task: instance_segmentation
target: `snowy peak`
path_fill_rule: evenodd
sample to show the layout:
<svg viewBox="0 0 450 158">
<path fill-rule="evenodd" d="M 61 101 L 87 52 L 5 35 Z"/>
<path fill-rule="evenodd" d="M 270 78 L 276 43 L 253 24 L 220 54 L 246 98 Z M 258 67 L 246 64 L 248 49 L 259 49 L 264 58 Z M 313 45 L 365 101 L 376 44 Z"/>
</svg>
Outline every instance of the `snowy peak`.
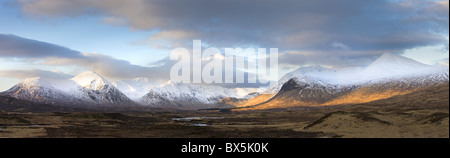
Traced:
<svg viewBox="0 0 450 158">
<path fill-rule="evenodd" d="M 29 78 L 22 81 L 18 84 L 16 85 L 24 88 L 32 89 L 41 88 L 51 88 L 59 90 L 63 92 L 72 92 L 77 90 L 78 88 L 76 87 L 78 87 L 76 83 L 70 80 L 55 79 L 51 78 L 41 77 L 35 77 L 33 78 Z"/>
<path fill-rule="evenodd" d="M 174 86 L 179 85 L 171 80 L 170 80 L 163 85 L 164 87 L 167 86 Z"/>
<path fill-rule="evenodd" d="M 338 86 L 346 86 L 359 85 L 371 82 L 383 82 L 389 80 L 395 80 L 405 78 L 422 78 L 425 76 L 440 76 L 448 74 L 448 67 L 435 66 L 427 65 L 406 57 L 389 53 L 385 53 L 366 68 L 343 68 L 334 70 L 319 66 L 311 66 L 298 68 L 282 77 L 277 83 L 273 85 L 266 91 L 262 94 L 274 94 L 278 92 L 283 85 L 290 80 L 294 79 L 298 82 L 311 85 Z"/>
<path fill-rule="evenodd" d="M 295 70 L 295 72 L 296 72 L 304 74 L 315 74 L 325 72 L 335 72 L 332 70 L 319 65 L 315 65 L 313 66 L 302 67 Z"/>
<path fill-rule="evenodd" d="M 398 55 L 386 53 L 381 56 L 375 61 L 361 72 L 360 73 L 361 79 L 366 80 L 373 80 L 391 78 L 398 78 L 405 77 L 418 76 L 439 73 L 436 71 L 442 71 L 442 68 L 437 67 L 424 64 L 409 58 Z"/>
<path fill-rule="evenodd" d="M 71 79 L 58 79 L 38 77 L 26 79 L 24 80 L 7 91 L 3 92 L 2 95 L 8 96 L 40 103 L 63 105 L 100 105 L 123 104 L 131 103 L 130 99 L 117 89 L 101 76 L 94 72 L 85 72 Z"/>
<path fill-rule="evenodd" d="M 386 53 L 379 57 L 379 58 L 366 68 L 366 71 L 372 72 L 376 72 L 382 70 L 387 70 L 389 72 L 404 72 L 413 71 L 417 69 L 429 68 L 430 66 L 419 62 L 412 59 L 408 58 L 402 56 L 389 53 Z"/>
<path fill-rule="evenodd" d="M 139 77 L 141 78 L 137 78 L 130 80 L 123 80 L 114 82 L 113 85 L 126 95 L 128 97 L 133 100 L 137 100 L 142 97 L 146 94 L 151 90 L 151 88 L 155 87 L 159 85 L 157 82 L 150 81 L 149 79 L 144 77 Z"/>
<path fill-rule="evenodd" d="M 48 80 L 41 77 L 36 77 L 32 78 L 28 78 L 20 82 L 19 85 L 21 85 L 25 87 L 30 87 L 34 86 L 39 87 L 45 87 L 49 85 L 49 84 Z"/>
<path fill-rule="evenodd" d="M 168 81 L 167 83 L 160 87 L 155 87 L 150 90 L 146 95 L 140 98 L 139 102 L 144 105 L 155 106 L 169 106 L 174 105 L 178 106 L 183 105 L 204 105 L 208 104 L 211 105 L 217 103 L 224 98 L 228 97 L 239 98 L 243 98 L 248 94 L 258 90 L 254 88 L 226 88 L 218 86 L 196 84 L 174 83 L 172 81 Z"/>
<path fill-rule="evenodd" d="M 141 77 L 133 79 L 134 81 L 141 82 L 149 82 L 149 79 L 145 77 Z"/>
<path fill-rule="evenodd" d="M 390 53 L 384 53 L 384 54 L 380 56 L 377 60 L 372 63 L 372 64 L 385 63 L 389 63 L 393 64 L 393 63 L 397 64 L 410 65 L 408 66 L 414 65 L 423 66 L 427 66 L 424 64 L 409 58 L 402 56 Z"/>
<path fill-rule="evenodd" d="M 342 105 L 343 104 L 351 104 L 364 103 L 377 100 L 386 99 L 395 96 L 408 94 L 415 91 L 438 85 L 448 85 L 449 79 L 449 71 L 448 67 L 426 65 L 411 59 L 401 56 L 393 54 L 384 54 L 366 68 L 349 68 L 332 70 L 317 66 L 300 68 L 292 72 L 287 74 L 276 84 L 271 86 L 268 90 L 264 92 L 265 96 L 261 95 L 263 100 L 250 104 L 244 103 L 244 105 L 262 108 L 272 108 L 296 106 Z"/>
<path fill-rule="evenodd" d="M 337 76 L 335 75 L 336 71 L 323 67 L 319 65 L 317 65 L 313 66 L 301 67 L 283 76 L 278 82 L 271 86 L 265 91 L 264 90 L 263 94 L 274 94 L 278 92 L 283 85 L 285 83 L 294 78 L 298 81 L 309 83 L 316 82 L 322 82 L 328 78 Z"/>
<path fill-rule="evenodd" d="M 329 75 L 332 74 L 336 72 L 334 70 L 323 67 L 319 65 L 317 65 L 313 66 L 301 67 L 287 74 L 280 79 L 281 82 L 286 82 L 292 78 L 294 78 L 294 77 L 300 80 L 306 81 L 309 80 L 320 80 L 331 76 Z"/>
<path fill-rule="evenodd" d="M 90 71 L 86 71 L 76 76 L 71 79 L 72 80 L 81 86 L 81 87 L 93 90 L 101 90 L 107 88 L 109 87 L 107 86 L 113 85 L 110 83 L 98 74 L 95 72 Z"/>
</svg>

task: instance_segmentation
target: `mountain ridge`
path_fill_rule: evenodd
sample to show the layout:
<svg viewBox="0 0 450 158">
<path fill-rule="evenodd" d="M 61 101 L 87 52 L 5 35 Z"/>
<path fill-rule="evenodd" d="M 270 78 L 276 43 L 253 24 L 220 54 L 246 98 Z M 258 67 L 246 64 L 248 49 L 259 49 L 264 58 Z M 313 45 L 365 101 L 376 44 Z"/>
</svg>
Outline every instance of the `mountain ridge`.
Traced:
<svg viewBox="0 0 450 158">
<path fill-rule="evenodd" d="M 264 91 L 254 88 L 226 88 L 218 86 L 175 83 L 169 81 L 165 84 L 159 86 L 147 78 L 138 78 L 131 80 L 123 80 L 112 83 L 95 72 L 87 71 L 69 79 L 57 79 L 42 77 L 29 78 L 22 81 L 0 95 L 44 104 L 85 105 L 138 104 L 142 106 L 153 107 L 185 108 L 198 109 L 221 106 L 243 108 L 247 107 L 270 108 L 288 106 L 325 106 L 355 103 L 362 103 L 406 94 L 437 84 L 449 82 L 449 72 L 448 67 L 443 67 L 426 65 L 408 58 L 393 54 L 384 54 L 364 68 L 331 69 L 317 65 L 299 68 L 285 75 L 276 83 Z"/>
<path fill-rule="evenodd" d="M 256 99 L 252 102 L 248 101 L 231 102 L 227 103 L 242 108 L 248 107 L 251 108 L 269 108 L 295 106 L 324 106 L 355 103 L 363 103 L 381 99 L 385 99 L 394 96 L 407 94 L 435 84 L 448 83 L 449 79 L 448 67 L 434 66 L 426 65 L 408 58 L 393 54 L 384 54 L 364 69 L 355 69 L 352 71 L 334 71 L 325 67 L 317 66 L 301 67 L 282 77 L 279 82 L 273 85 L 260 95 L 255 97 L 260 99 Z"/>
<path fill-rule="evenodd" d="M 4 92 L 0 93 L 0 95 L 5 96 L 46 104 L 58 104 L 71 106 L 76 105 L 83 105 L 87 104 L 94 105 L 121 104 L 128 104 L 132 102 L 121 92 L 117 89 L 108 81 L 96 73 L 88 71 L 69 79 L 57 79 L 38 77 L 26 79 Z"/>
</svg>

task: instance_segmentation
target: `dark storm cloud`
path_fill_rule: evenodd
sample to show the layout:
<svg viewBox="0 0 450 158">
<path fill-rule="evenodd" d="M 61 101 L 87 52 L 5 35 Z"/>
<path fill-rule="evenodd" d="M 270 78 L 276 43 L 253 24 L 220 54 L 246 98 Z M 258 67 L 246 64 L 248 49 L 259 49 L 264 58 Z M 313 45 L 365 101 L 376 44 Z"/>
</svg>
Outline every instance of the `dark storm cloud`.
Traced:
<svg viewBox="0 0 450 158">
<path fill-rule="evenodd" d="M 76 51 L 60 46 L 53 44 L 48 43 L 35 40 L 23 38 L 18 36 L 6 34 L 0 34 L 0 57 L 28 58 L 56 57 L 78 58 L 83 56 L 79 53 L 81 52 Z"/>
</svg>

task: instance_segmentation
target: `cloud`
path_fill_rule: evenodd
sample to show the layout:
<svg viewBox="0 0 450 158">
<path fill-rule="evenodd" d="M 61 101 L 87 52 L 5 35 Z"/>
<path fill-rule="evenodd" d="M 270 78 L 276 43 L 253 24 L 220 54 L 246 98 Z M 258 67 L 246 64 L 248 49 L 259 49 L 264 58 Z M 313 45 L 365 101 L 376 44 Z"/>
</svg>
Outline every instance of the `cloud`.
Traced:
<svg viewBox="0 0 450 158">
<path fill-rule="evenodd" d="M 38 41 L 17 36 L 0 34 L 0 58 L 16 58 L 25 59 L 24 62 L 35 61 L 34 64 L 57 66 L 76 66 L 85 68 L 99 73 L 109 78 L 126 79 L 141 77 L 148 77 L 154 80 L 169 80 L 168 68 L 169 69 L 167 65 L 160 65 L 157 67 L 148 67 L 137 65 L 132 65 L 129 61 L 117 59 L 109 56 L 98 53 L 83 53 L 64 47 L 49 43 Z M 2 70 L 0 76 L 18 78 L 23 78 L 40 76 L 61 77 L 68 77 L 61 73 L 60 73 L 43 70 L 34 69 L 32 70 Z"/>
<path fill-rule="evenodd" d="M 184 39 L 195 39 L 199 36 L 191 32 L 186 32 L 177 30 L 173 30 L 169 31 L 162 31 L 155 34 L 151 36 L 144 42 L 142 43 L 147 44 L 148 44 L 155 48 L 171 49 L 179 47 L 185 47 L 191 44 L 187 44 L 192 42 L 193 41 L 189 41 L 186 44 Z"/>
<path fill-rule="evenodd" d="M 350 50 L 352 49 L 348 46 L 344 44 L 337 42 L 333 42 L 331 45 L 332 47 L 337 48 L 343 50 Z"/>
<path fill-rule="evenodd" d="M 438 65 L 447 66 L 448 68 L 449 64 L 449 58 L 444 58 L 446 59 L 438 60 L 437 63 Z"/>
<path fill-rule="evenodd" d="M 253 47 L 278 48 L 282 51 L 305 51 L 320 52 L 317 56 L 333 56 L 337 49 L 349 51 L 354 56 L 344 55 L 334 57 L 337 63 L 346 62 L 348 58 L 360 58 L 365 61 L 368 56 L 379 55 L 385 52 L 397 53 L 407 49 L 441 43 L 448 43 L 448 26 L 449 21 L 448 10 L 448 0 L 405 0 L 393 1 L 383 0 L 377 1 L 343 0 L 339 1 L 331 0 L 300 1 L 282 0 L 275 2 L 268 0 L 249 1 L 233 0 L 222 1 L 198 0 L 189 1 L 153 0 L 110 0 L 106 3 L 102 0 L 79 0 L 65 1 L 43 0 L 17 0 L 22 11 L 30 17 L 43 18 L 60 18 L 93 15 L 103 18 L 102 22 L 114 25 L 123 25 L 135 30 L 159 30 L 144 42 L 155 48 L 189 47 L 193 39 L 200 39 L 209 46 L 223 48 L 249 46 Z"/>
<path fill-rule="evenodd" d="M 36 77 L 45 77 L 61 79 L 65 79 L 73 77 L 72 75 L 66 74 L 62 72 L 58 71 L 51 71 L 36 69 L 27 69 L 29 70 L 23 69 L 2 69 L 4 70 L 0 70 L 0 76 L 5 77 L 15 78 L 22 79 Z"/>
<path fill-rule="evenodd" d="M 60 57 L 77 58 L 82 57 L 80 52 L 73 50 L 60 46 L 53 44 L 48 43 L 35 40 L 23 38 L 18 36 L 6 34 L 0 34 L 0 57 L 28 58 L 32 58 L 55 57 Z"/>
<path fill-rule="evenodd" d="M 304 66 L 311 65 L 318 65 L 337 68 L 344 67 L 362 67 L 367 66 L 375 60 L 382 54 L 387 52 L 379 52 L 375 51 L 371 52 L 365 52 L 363 53 L 355 51 L 334 51 L 332 56 L 328 54 L 331 52 L 310 51 L 303 52 L 299 51 L 290 51 L 286 52 L 281 52 L 279 55 L 279 63 L 283 64 Z"/>
<path fill-rule="evenodd" d="M 124 19 L 115 17 L 107 17 L 103 19 L 102 22 L 108 24 L 118 26 L 127 24 L 126 23 L 126 21 Z"/>
<path fill-rule="evenodd" d="M 423 0 L 401 1 L 370 1 L 350 0 L 336 1 L 328 0 L 306 1 L 298 1 L 282 0 L 275 3 L 269 0 L 249 1 L 230 0 L 226 1 L 213 1 L 205 0 L 185 1 L 129 0 L 125 2 L 121 0 L 111 0 L 106 3 L 101 0 L 83 0 L 65 1 L 43 0 L 18 0 L 22 11 L 32 16 L 43 17 L 70 17 L 84 15 L 101 15 L 106 16 L 105 20 L 109 22 L 111 17 L 125 21 L 127 25 L 134 29 L 163 29 L 161 31 L 194 33 L 204 35 L 214 35 L 218 33 L 221 37 L 212 37 L 212 41 L 222 42 L 230 40 L 234 40 L 244 37 L 248 42 L 257 43 L 265 41 L 257 39 L 261 37 L 282 38 L 307 32 L 317 31 L 328 36 L 314 37 L 324 39 L 323 41 L 329 43 L 339 40 L 352 33 L 370 37 L 384 35 L 385 38 L 389 38 L 389 34 L 395 34 L 400 29 L 425 33 L 430 27 L 434 30 L 433 26 L 414 28 L 413 27 L 422 25 L 423 20 L 407 23 L 408 20 L 413 19 L 422 15 L 427 23 L 437 23 L 448 27 L 448 14 L 439 14 L 448 11 L 448 0 L 443 1 Z M 446 20 L 447 24 L 442 23 L 437 19 Z M 268 43 L 274 41 L 266 39 Z"/>
<path fill-rule="evenodd" d="M 20 4 L 21 10 L 30 16 L 44 18 L 74 17 L 81 15 L 108 15 L 104 20 L 105 22 L 109 22 L 113 20 L 115 25 L 118 19 L 123 19 L 127 24 L 131 25 L 137 29 L 143 29 L 158 26 L 154 24 L 156 24 L 158 20 L 153 18 L 142 18 L 138 20 L 132 17 L 141 17 L 153 12 L 156 8 L 149 5 L 147 1 L 143 0 L 130 0 L 126 1 L 120 0 L 110 0 L 107 2 L 100 0 L 81 0 L 65 1 L 43 0 L 17 0 L 18 4 Z M 146 10 L 151 9 L 153 10 Z M 110 18 L 115 17 L 112 19 Z"/>
<path fill-rule="evenodd" d="M 83 58 L 49 58 L 45 60 L 42 64 L 46 65 L 57 66 L 74 66 L 84 67 L 90 70 L 97 72 L 102 75 L 109 78 L 122 79 L 130 79 L 140 77 L 147 77 L 153 80 L 169 80 L 169 74 L 167 69 L 171 70 L 167 65 L 163 64 L 156 67 L 148 67 L 137 65 L 131 64 L 129 61 L 117 59 L 110 56 L 105 55 L 98 53 L 82 53 Z"/>
<path fill-rule="evenodd" d="M 182 1 L 160 0 L 110 0 L 106 2 L 102 0 L 76 0 L 66 1 L 44 0 L 17 0 L 18 5 L 23 13 L 29 17 L 54 19 L 63 18 L 74 18 L 80 16 L 97 16 L 102 23 L 119 26 L 126 26 L 133 30 L 151 30 L 156 32 L 142 42 L 154 48 L 160 48 L 168 50 L 178 47 L 192 48 L 192 40 L 201 39 L 204 46 L 221 48 L 240 47 L 250 47 L 279 48 L 279 63 L 283 65 L 320 65 L 332 67 L 359 66 L 366 66 L 383 53 L 401 53 L 409 49 L 446 43 L 448 52 L 449 13 L 448 0 L 398 0 L 394 1 L 386 0 L 372 1 L 350 0 L 326 0 L 304 1 L 281 0 L 276 2 L 269 0 L 248 1 L 236 0 L 221 0 L 217 1 L 203 0 Z M 0 35 L 1 57 L 40 58 L 45 59 L 42 64 L 60 66 L 74 65 L 94 70 L 108 77 L 120 78 L 129 77 L 146 77 L 163 80 L 168 79 L 171 66 L 176 62 L 166 59 L 153 63 L 154 67 L 134 65 L 129 62 L 98 53 L 82 53 L 59 46 L 43 42 L 24 39 L 11 35 Z"/>
<path fill-rule="evenodd" d="M 0 45 L 0 50 L 8 50 L 8 52 L 15 52 L 19 51 L 23 52 L 18 54 L 10 53 L 1 53 L 0 57 L 5 58 L 22 58 L 21 62 L 27 62 L 31 59 L 35 61 L 35 65 L 72 68 L 82 68 L 96 72 L 109 79 L 131 79 L 139 77 L 146 77 L 154 81 L 167 82 L 170 78 L 170 72 L 174 64 L 179 61 L 170 60 L 170 58 L 165 58 L 154 63 L 148 64 L 154 66 L 147 66 L 135 65 L 125 60 L 117 59 L 113 57 L 99 53 L 82 53 L 60 46 L 44 42 L 41 42 L 12 35 L 7 35 L 7 37 L 13 37 L 11 42 L 5 38 L 5 42 L 15 43 L 13 48 L 8 45 Z M 3 70 L 0 70 L 0 77 L 18 78 L 21 79 L 40 76 L 44 77 L 59 78 L 69 78 L 73 76 L 60 72 L 35 69 L 24 70 L 22 69 L 7 69 Z M 257 84 L 248 84 L 247 78 L 244 79 L 246 83 L 238 84 L 215 84 L 226 87 L 254 87 L 265 86 L 268 84 L 255 83 Z M 53 52 L 49 53 L 45 51 L 37 52 L 41 54 L 33 54 L 38 50 L 47 50 L 50 48 L 58 48 Z M 226 58 L 221 54 L 215 54 L 214 57 L 222 62 Z M 202 67 L 209 63 L 209 59 L 202 62 Z M 222 68 L 222 72 L 225 73 L 225 68 L 221 64 Z M 247 72 L 243 72 L 246 77 L 250 74 Z M 75 75 L 82 72 L 77 72 L 74 70 Z M 236 70 L 237 71 L 242 72 L 242 70 Z M 222 76 L 225 77 L 224 73 Z"/>
<path fill-rule="evenodd" d="M 410 0 L 406 1 L 402 1 L 392 4 L 400 13 L 407 15 L 404 20 L 408 22 L 415 23 L 420 23 L 420 22 L 424 25 L 437 24 L 443 26 L 447 26 L 447 31 L 448 33 L 449 9 L 449 0 Z"/>
<path fill-rule="evenodd" d="M 443 54 L 444 53 L 448 53 L 450 49 L 449 48 L 449 43 L 447 43 L 447 45 L 446 43 L 442 49 Z"/>
</svg>

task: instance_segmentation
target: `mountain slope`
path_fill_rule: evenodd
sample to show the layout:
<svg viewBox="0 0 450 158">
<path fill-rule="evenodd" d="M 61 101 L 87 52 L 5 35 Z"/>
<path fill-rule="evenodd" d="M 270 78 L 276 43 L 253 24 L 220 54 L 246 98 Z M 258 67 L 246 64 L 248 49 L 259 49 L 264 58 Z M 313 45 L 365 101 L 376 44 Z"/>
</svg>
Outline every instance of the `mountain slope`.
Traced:
<svg viewBox="0 0 450 158">
<path fill-rule="evenodd" d="M 26 79 L 5 92 L 2 92 L 0 95 L 12 97 L 23 100 L 26 100 L 38 103 L 58 105 L 95 105 L 118 104 L 128 104 L 132 102 L 121 92 L 110 83 L 95 72 L 90 72 L 88 71 L 67 80 L 55 79 L 39 77 L 35 78 Z"/>
<path fill-rule="evenodd" d="M 0 95 L 5 96 L 13 97 L 22 100 L 26 100 L 38 103 L 47 104 L 69 104 L 77 101 L 77 99 L 71 96 L 69 92 L 77 90 L 73 89 L 72 84 L 76 84 L 70 81 L 62 82 L 59 80 L 47 78 L 38 77 L 34 78 L 30 78 L 23 81 L 14 86 L 10 89 L 6 91 L 1 93 Z M 57 89 L 51 84 L 55 84 L 59 85 Z"/>
<path fill-rule="evenodd" d="M 113 85 L 108 81 L 102 77 L 98 74 L 94 72 L 90 71 L 86 71 L 76 76 L 71 79 L 69 79 L 73 81 L 83 88 L 93 90 L 103 90 L 109 88 L 107 87 Z"/>
<path fill-rule="evenodd" d="M 0 96 L 0 115 L 2 110 L 10 112 L 46 112 L 44 113 L 53 112 L 69 112 L 81 110 L 75 108 L 63 106 L 59 106 L 47 104 L 41 104 L 29 101 L 18 99 L 12 97 Z"/>
<path fill-rule="evenodd" d="M 250 107 L 255 109 L 278 108 L 297 106 L 322 106 L 346 104 L 364 103 L 377 100 L 389 98 L 394 96 L 407 94 L 415 91 L 435 85 L 449 82 L 449 74 L 448 67 L 431 66 L 423 64 L 408 58 L 392 54 L 384 54 L 374 62 L 364 69 L 356 69 L 352 68 L 344 70 L 333 70 L 317 66 L 300 68 L 283 76 L 279 83 L 274 85 L 262 94 L 273 96 L 264 101 L 260 99 L 256 102 L 251 103 L 240 100 L 241 105 L 235 105 L 239 107 Z"/>
<path fill-rule="evenodd" d="M 114 86 L 126 95 L 126 96 L 135 101 L 140 100 L 138 99 L 142 97 L 146 94 L 154 87 L 158 87 L 158 83 L 150 81 L 148 78 L 136 78 L 132 80 L 127 80 L 117 81 L 113 83 Z"/>
<path fill-rule="evenodd" d="M 144 106 L 161 107 L 190 108 L 194 109 L 212 107 L 219 105 L 229 105 L 240 108 L 250 107 L 254 109 L 277 108 L 296 106 L 323 106 L 364 103 L 411 93 L 438 84 L 449 84 L 449 67 L 443 67 L 426 65 L 405 57 L 392 54 L 384 54 L 364 69 L 360 68 L 331 69 L 320 66 L 314 66 L 302 67 L 284 76 L 276 83 L 263 92 L 253 88 L 225 88 L 218 86 L 187 84 L 180 84 L 169 82 L 159 87 L 154 83 L 145 78 L 139 78 L 132 80 L 119 81 L 111 83 L 95 72 L 84 72 L 68 80 L 54 79 L 41 77 L 26 79 L 0 95 L 43 104 L 60 105 L 98 105 L 129 104 L 134 103 L 130 98 Z"/>
<path fill-rule="evenodd" d="M 228 88 L 224 88 L 219 86 L 197 85 L 191 84 L 182 84 L 172 83 L 170 80 L 167 84 L 161 87 L 155 87 L 150 90 L 146 95 L 142 97 L 139 101 L 142 105 L 152 106 L 175 107 L 180 107 L 195 106 L 199 107 L 204 106 L 203 108 L 208 105 L 216 104 L 224 98 L 230 97 L 235 98 L 241 98 L 246 97 L 246 95 L 257 90 L 254 88 L 236 88 L 232 89 Z"/>
<path fill-rule="evenodd" d="M 437 74 L 426 74 L 419 76 L 409 77 L 405 77 L 400 79 L 394 80 L 387 80 L 383 82 L 369 82 L 365 84 L 359 86 L 348 94 L 347 95 L 336 98 L 333 100 L 322 105 L 333 105 L 346 104 L 365 103 L 373 101 L 378 100 L 389 98 L 393 96 L 402 95 L 408 94 L 416 91 L 430 87 L 441 84 L 448 84 L 449 78 L 447 73 L 439 73 Z"/>
</svg>

